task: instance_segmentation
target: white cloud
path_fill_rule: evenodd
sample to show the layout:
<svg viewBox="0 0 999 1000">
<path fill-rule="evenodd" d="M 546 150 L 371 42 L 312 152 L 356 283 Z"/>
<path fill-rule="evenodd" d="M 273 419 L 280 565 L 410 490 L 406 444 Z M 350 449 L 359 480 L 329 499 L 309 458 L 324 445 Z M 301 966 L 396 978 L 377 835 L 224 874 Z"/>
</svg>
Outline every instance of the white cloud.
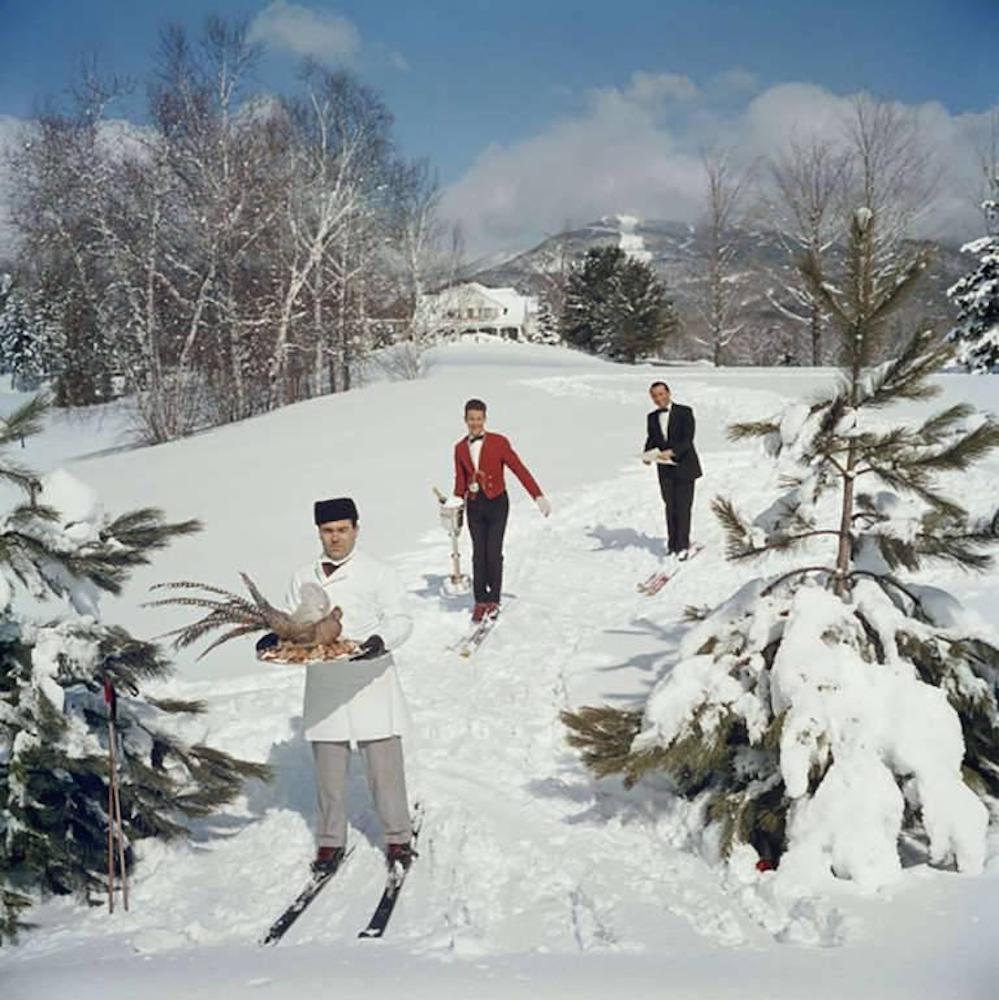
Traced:
<svg viewBox="0 0 999 1000">
<path fill-rule="evenodd" d="M 690 218 L 700 191 L 700 165 L 697 156 L 678 149 L 672 135 L 659 125 L 658 109 L 623 93 L 606 90 L 591 94 L 586 114 L 556 123 L 546 132 L 506 148 L 495 146 L 484 151 L 470 171 L 445 192 L 443 211 L 462 222 L 469 251 L 473 254 L 524 242 L 546 232 L 556 232 L 568 221 L 578 224 L 611 212 L 674 218 Z"/>
<path fill-rule="evenodd" d="M 249 40 L 264 43 L 273 48 L 286 50 L 300 56 L 311 57 L 324 61 L 351 61 L 362 47 L 360 33 L 351 20 L 329 11 L 318 11 L 300 4 L 289 3 L 284 0 L 275 1 L 258 13 L 250 24 Z"/>
<path fill-rule="evenodd" d="M 631 84 L 625 93 L 628 99 L 645 104 L 656 105 L 666 101 L 687 101 L 696 99 L 699 95 L 699 91 L 695 83 L 685 75 L 670 73 L 651 73 L 644 71 L 637 71 L 632 75 Z"/>
<path fill-rule="evenodd" d="M 732 69 L 718 74 L 710 79 L 705 86 L 705 92 L 713 99 L 723 100 L 744 97 L 760 90 L 760 84 L 756 75 L 743 69 Z"/>
<path fill-rule="evenodd" d="M 614 213 L 691 222 L 700 214 L 702 191 L 700 150 L 716 144 L 731 147 L 747 161 L 776 154 L 794 137 L 840 137 L 852 99 L 806 82 L 777 85 L 751 97 L 757 85 L 751 74 L 736 71 L 714 77 L 701 90 L 687 78 L 676 74 L 636 72 L 624 88 L 606 88 L 589 92 L 582 112 L 558 121 L 539 134 L 505 146 L 494 145 L 483 151 L 470 169 L 444 192 L 443 212 L 461 222 L 471 255 L 524 245 L 545 234 L 556 232 L 568 221 L 579 224 Z M 962 239 L 976 233 L 981 221 L 972 196 L 977 167 L 972 130 L 981 127 L 989 115 L 954 115 L 936 101 L 916 107 L 923 137 L 941 165 L 942 175 L 938 198 L 921 223 L 924 235 Z M 741 88 L 742 98 L 734 108 L 732 99 Z"/>
</svg>

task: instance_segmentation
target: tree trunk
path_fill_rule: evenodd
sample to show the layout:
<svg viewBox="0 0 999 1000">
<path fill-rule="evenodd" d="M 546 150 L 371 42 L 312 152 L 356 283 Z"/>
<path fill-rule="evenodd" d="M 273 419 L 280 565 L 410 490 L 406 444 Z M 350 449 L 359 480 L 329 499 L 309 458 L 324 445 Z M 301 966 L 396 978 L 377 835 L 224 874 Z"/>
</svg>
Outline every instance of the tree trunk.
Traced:
<svg viewBox="0 0 999 1000">
<path fill-rule="evenodd" d="M 813 302 L 811 308 L 810 327 L 812 366 L 820 366 L 822 363 L 821 337 L 822 335 L 822 314 L 820 309 L 817 304 Z"/>
<path fill-rule="evenodd" d="M 852 552 L 852 532 L 854 505 L 856 467 L 858 460 L 858 449 L 852 438 L 847 450 L 845 469 L 842 477 L 844 481 L 838 551 L 836 565 L 835 593 L 841 597 L 845 597 L 848 591 L 846 576 L 849 571 Z M 854 349 L 851 367 L 849 405 L 854 411 L 858 402 L 862 370 L 860 350 Z M 864 335 L 867 317 L 855 323 L 854 337 L 855 341 Z M 870 289 L 864 286 L 864 302 L 870 302 Z"/>
<path fill-rule="evenodd" d="M 852 442 L 848 449 L 845 471 L 843 477 L 843 490 L 838 549 L 836 563 L 835 593 L 841 597 L 845 597 L 848 590 L 846 577 L 849 571 L 852 552 L 852 530 L 854 507 L 856 447 Z"/>
<path fill-rule="evenodd" d="M 312 383 L 312 396 L 317 397 L 323 394 L 323 361 L 324 349 L 322 289 L 322 269 L 318 267 L 314 271 L 313 290 L 313 326 L 314 350 Z"/>
</svg>

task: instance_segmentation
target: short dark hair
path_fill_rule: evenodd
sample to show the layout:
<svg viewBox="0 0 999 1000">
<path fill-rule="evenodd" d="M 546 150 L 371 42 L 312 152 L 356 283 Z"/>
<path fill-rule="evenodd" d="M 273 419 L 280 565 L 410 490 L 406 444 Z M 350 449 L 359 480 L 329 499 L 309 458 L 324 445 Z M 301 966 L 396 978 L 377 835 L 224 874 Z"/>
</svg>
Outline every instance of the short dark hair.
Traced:
<svg viewBox="0 0 999 1000">
<path fill-rule="evenodd" d="M 467 400 L 464 407 L 464 412 L 466 416 L 471 411 L 479 411 L 486 413 L 487 410 L 486 403 L 480 399 L 476 398 L 472 398 Z"/>
<path fill-rule="evenodd" d="M 649 391 L 659 386 L 660 386 L 669 391 L 669 386 L 663 381 L 659 380 L 654 382 L 649 386 Z"/>
</svg>

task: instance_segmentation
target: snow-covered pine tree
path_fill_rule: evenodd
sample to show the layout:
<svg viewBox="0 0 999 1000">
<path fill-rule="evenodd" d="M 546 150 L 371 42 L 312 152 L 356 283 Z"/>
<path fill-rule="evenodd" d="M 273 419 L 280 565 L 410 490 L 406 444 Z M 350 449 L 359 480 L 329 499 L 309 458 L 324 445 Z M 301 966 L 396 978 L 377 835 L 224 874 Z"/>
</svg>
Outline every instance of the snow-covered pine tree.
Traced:
<svg viewBox="0 0 999 1000">
<path fill-rule="evenodd" d="M 629 257 L 619 246 L 604 246 L 589 250 L 581 265 L 570 272 L 562 323 L 562 335 L 568 343 L 588 351 L 618 360 L 633 362 L 640 356 L 655 353 L 676 329 L 678 323 L 675 311 L 665 289 L 649 265 Z"/>
<path fill-rule="evenodd" d="M 564 340 L 571 345 L 592 353 L 601 353 L 606 346 L 607 331 L 612 321 L 609 311 L 613 275 L 624 254 L 618 247 L 598 247 L 588 251 L 582 261 L 569 271 L 564 309 L 561 319 L 561 330 Z"/>
<path fill-rule="evenodd" d="M 968 371 L 986 373 L 999 369 L 999 177 L 992 181 L 993 197 L 983 203 L 983 210 L 988 221 L 989 234 L 963 245 L 962 251 L 977 257 L 978 263 L 974 270 L 949 288 L 947 293 L 958 309 L 958 321 L 949 335 L 956 347 L 958 362 Z"/>
<path fill-rule="evenodd" d="M 33 390 L 49 372 L 54 355 L 53 328 L 37 303 L 27 299 L 8 273 L 0 276 L 0 371 L 12 374 L 14 388 Z"/>
<path fill-rule="evenodd" d="M 833 286 L 812 257 L 802 269 L 840 336 L 841 376 L 833 391 L 822 401 L 789 406 L 781 417 L 732 427 L 734 440 L 761 437 L 777 460 L 783 490 L 769 508 L 747 522 L 727 498 L 713 504 L 727 534 L 729 559 L 779 559 L 780 571 L 751 580 L 711 612 L 702 612 L 681 645 L 678 660 L 658 683 L 641 710 L 589 706 L 564 716 L 572 743 L 597 775 L 622 774 L 629 786 L 651 771 L 666 772 L 678 794 L 695 802 L 709 852 L 746 854 L 749 845 L 799 885 L 839 875 L 872 887 L 892 879 L 900 866 L 900 840 L 964 871 L 982 869 L 990 801 L 999 795 L 999 653 L 951 594 L 904 579 L 906 574 L 936 560 L 978 572 L 992 564 L 987 549 L 995 540 L 985 519 L 976 519 L 940 490 L 940 474 L 965 470 L 999 445 L 999 424 L 959 404 L 922 420 L 892 423 L 878 417 L 890 403 L 930 398 L 938 390 L 929 379 L 949 358 L 950 346 L 921 329 L 893 362 L 873 365 L 894 312 L 926 266 L 926 256 L 878 267 L 871 211 L 861 208 L 853 220 L 845 273 Z"/>
<path fill-rule="evenodd" d="M 26 498 L 0 517 L 0 942 L 23 926 L 23 910 L 44 895 L 76 893 L 88 901 L 106 891 L 108 744 L 107 713 L 101 696 L 105 679 L 117 688 L 121 806 L 128 843 L 150 836 L 171 837 L 184 833 L 186 819 L 208 815 L 235 797 L 247 777 L 266 778 L 267 767 L 233 757 L 207 745 L 189 745 L 172 731 L 171 717 L 202 711 L 200 703 L 143 696 L 144 683 L 169 677 L 173 668 L 157 647 L 97 618 L 99 594 L 120 592 L 131 571 L 174 538 L 199 529 L 197 521 L 168 523 L 157 509 L 139 509 L 112 518 L 104 513 L 90 489 L 62 471 L 40 478 L 0 454 L 0 478 L 18 488 Z M 0 449 L 38 432 L 46 405 L 37 397 L 0 422 Z M 14 601 L 17 591 L 37 601 L 60 598 L 66 610 L 57 620 L 31 621 Z"/>
<path fill-rule="evenodd" d="M 537 316 L 527 338 L 529 342 L 555 346 L 562 344 L 562 337 L 559 326 L 559 320 L 553 309 L 548 296 L 542 294 L 540 298 Z"/>
</svg>

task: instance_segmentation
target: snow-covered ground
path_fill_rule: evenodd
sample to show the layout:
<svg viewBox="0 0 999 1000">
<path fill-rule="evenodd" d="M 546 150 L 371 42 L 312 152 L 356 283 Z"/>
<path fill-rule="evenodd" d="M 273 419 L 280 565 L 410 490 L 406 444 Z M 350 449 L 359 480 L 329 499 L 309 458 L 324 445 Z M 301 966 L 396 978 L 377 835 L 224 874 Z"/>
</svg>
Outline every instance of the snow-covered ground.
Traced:
<svg viewBox="0 0 999 1000">
<path fill-rule="evenodd" d="M 558 712 L 586 703 L 633 703 L 670 666 L 688 604 L 715 604 L 754 570 L 726 564 L 708 502 L 718 492 L 734 497 L 747 512 L 764 506 L 773 488 L 773 468 L 754 446 L 726 441 L 727 422 L 766 416 L 830 378 L 829 371 L 622 368 L 556 349 L 498 342 L 441 348 L 423 381 L 377 384 L 156 448 L 119 451 L 126 418 L 119 412 L 58 419 L 23 455 L 43 470 L 78 455 L 70 469 L 98 491 L 110 510 L 158 504 L 173 518 L 201 517 L 205 532 L 179 541 L 135 577 L 126 595 L 105 605 L 107 616 L 148 637 L 180 623 L 177 612 L 139 607 L 151 582 L 185 578 L 235 588 L 244 569 L 270 594 L 280 595 L 290 571 L 314 555 L 313 498 L 352 493 L 362 513 L 362 545 L 399 568 L 417 628 L 398 658 L 419 734 L 407 749 L 411 794 L 427 808 L 420 856 L 387 938 L 377 943 L 355 939 L 378 895 L 381 865 L 377 827 L 360 773 L 352 779 L 352 861 L 275 950 L 254 943 L 300 883 L 313 849 L 312 759 L 301 732 L 301 673 L 256 663 L 248 643 L 225 646 L 199 663 L 183 652 L 171 692 L 207 700 L 211 710 L 185 734 L 274 766 L 275 783 L 251 787 L 236 809 L 199 827 L 188 843 L 141 845 L 129 915 L 56 900 L 33 912 L 41 926 L 0 957 L 0 986 L 5 1000 L 51 997 L 295 997 L 322 992 L 370 997 L 597 997 L 619 988 L 632 997 L 727 998 L 949 998 L 981 1000 L 995 995 L 995 928 L 999 919 L 999 833 L 993 834 L 985 875 L 971 878 L 916 865 L 890 888 L 866 896 L 848 883 L 826 897 L 738 866 L 714 869 L 687 847 L 687 811 L 651 782 L 625 793 L 617 780 L 593 782 L 567 745 Z M 444 651 L 462 630 L 467 610 L 437 594 L 449 552 L 430 486 L 450 487 L 451 444 L 462 434 L 462 403 L 473 394 L 489 401 L 490 427 L 508 434 L 556 507 L 545 521 L 515 483 L 506 550 L 507 610 L 493 637 L 469 663 Z M 707 549 L 654 599 L 638 596 L 633 585 L 655 568 L 662 554 L 662 515 L 654 473 L 639 462 L 651 378 L 666 377 L 679 400 L 694 405 L 705 477 L 698 486 L 694 532 Z M 928 575 L 995 623 L 999 580 L 948 571 Z M 943 400 L 993 405 L 994 379 L 945 375 Z M 962 485 L 963 502 L 983 511 L 996 503 L 997 462 Z"/>
</svg>

